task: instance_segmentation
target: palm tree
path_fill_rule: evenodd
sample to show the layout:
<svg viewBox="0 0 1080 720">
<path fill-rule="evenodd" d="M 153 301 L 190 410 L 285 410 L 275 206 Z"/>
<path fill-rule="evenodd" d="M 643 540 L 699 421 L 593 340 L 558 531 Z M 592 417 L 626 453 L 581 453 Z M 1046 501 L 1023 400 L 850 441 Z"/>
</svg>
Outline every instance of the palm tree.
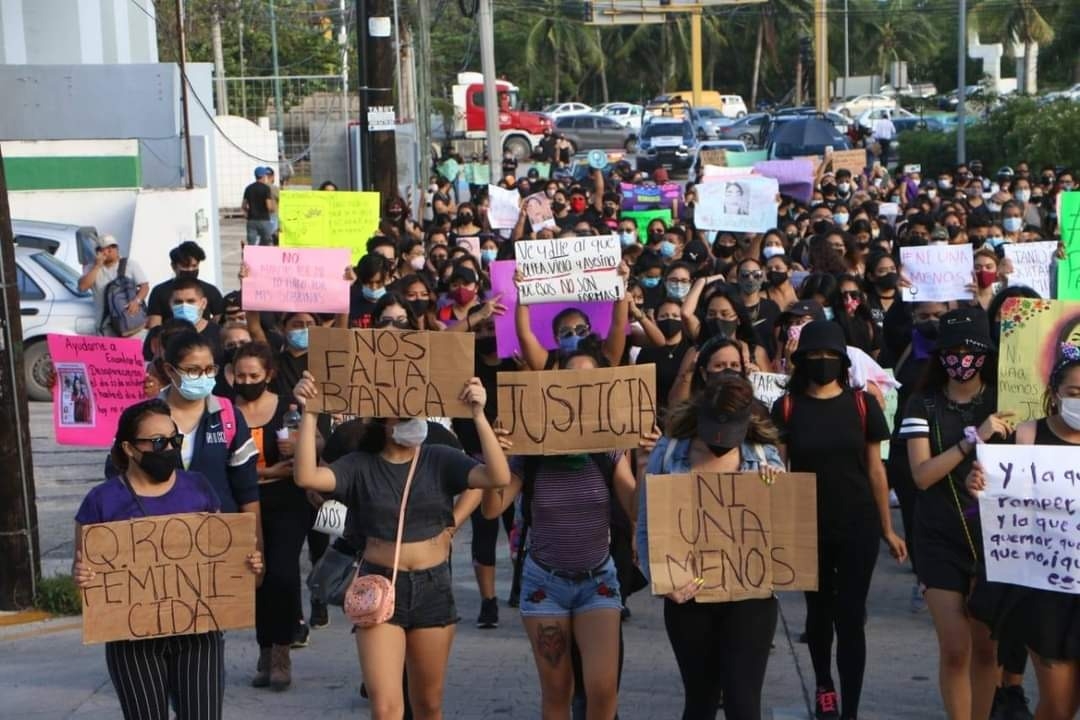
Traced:
<svg viewBox="0 0 1080 720">
<path fill-rule="evenodd" d="M 1011 49 L 1016 42 L 1023 45 L 1023 71 L 1019 79 L 1018 90 L 1024 94 L 1034 94 L 1037 89 L 1037 70 L 1039 46 L 1046 46 L 1052 42 L 1055 34 L 1054 29 L 1042 15 L 1034 0 L 1013 0 L 1009 3 L 992 2 L 987 0 L 975 6 L 972 11 L 973 26 L 983 35 L 1002 41 Z"/>
<path fill-rule="evenodd" d="M 872 68 L 884 76 L 888 76 L 890 64 L 896 61 L 919 62 L 933 56 L 942 46 L 939 28 L 934 20 L 935 13 L 940 11 L 924 2 L 905 0 L 857 0 L 852 3 L 853 36 L 858 39 L 851 42 L 851 47 L 863 50 L 857 58 L 865 68 Z M 950 4 L 956 0 L 947 0 Z"/>
<path fill-rule="evenodd" d="M 645 73 L 649 85 L 658 91 L 668 92 L 691 86 L 691 57 L 692 53 L 691 32 L 691 19 L 688 13 L 669 13 L 664 23 L 638 25 L 625 37 L 614 58 L 626 66 Z M 705 13 L 702 18 L 702 75 L 704 80 L 711 78 L 722 57 L 722 52 L 730 45 L 723 29 L 725 20 L 721 15 Z"/>
<path fill-rule="evenodd" d="M 788 29 L 795 28 L 804 28 L 808 26 L 811 11 L 810 0 L 769 0 L 759 6 L 760 15 L 757 30 L 751 88 L 751 110 L 756 109 L 759 84 L 761 77 L 761 59 L 764 51 L 768 54 L 768 67 L 777 68 L 781 66 L 779 55 L 780 44 L 777 30 L 778 22 Z"/>
<path fill-rule="evenodd" d="M 568 16 L 559 0 L 550 0 L 530 29 L 526 44 L 526 61 L 534 77 L 548 67 L 546 60 L 550 59 L 553 75 L 553 102 L 559 102 L 564 65 L 567 73 L 576 82 L 594 66 L 599 66 L 603 58 L 598 36 L 577 17 Z"/>
</svg>

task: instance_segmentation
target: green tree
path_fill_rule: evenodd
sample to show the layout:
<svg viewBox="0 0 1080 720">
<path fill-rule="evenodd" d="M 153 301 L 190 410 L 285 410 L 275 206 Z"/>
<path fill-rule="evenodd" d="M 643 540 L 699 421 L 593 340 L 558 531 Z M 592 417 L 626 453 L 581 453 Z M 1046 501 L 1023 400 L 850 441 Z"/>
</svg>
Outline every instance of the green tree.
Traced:
<svg viewBox="0 0 1080 720">
<path fill-rule="evenodd" d="M 852 0 L 850 14 L 853 39 L 851 43 L 858 65 L 853 65 L 853 73 L 866 72 L 887 76 L 891 62 L 906 61 L 911 65 L 921 65 L 940 51 L 943 45 L 940 30 L 940 21 L 948 3 L 955 4 L 955 0 L 933 2 L 913 0 Z M 909 67 L 909 76 L 914 74 Z"/>
<path fill-rule="evenodd" d="M 1014 41 L 1023 47 L 1023 71 L 1019 80 L 1018 91 L 1023 94 L 1035 94 L 1037 87 L 1037 69 L 1040 46 L 1047 46 L 1054 40 L 1055 30 L 1039 11 L 1045 5 L 1034 0 L 1014 0 L 1004 4 L 996 0 L 984 0 L 973 8 L 971 13 L 973 24 L 984 38 L 990 38 L 1005 43 L 1007 51 L 1012 48 Z M 1073 21 L 1075 17 L 1076 8 L 1073 4 Z"/>
<path fill-rule="evenodd" d="M 566 17 L 560 0 L 547 0 L 545 11 L 536 18 L 531 27 L 525 45 L 525 60 L 530 69 L 530 79 L 544 78 L 550 73 L 553 102 L 560 102 L 564 76 L 579 89 L 584 76 L 588 74 L 590 68 L 601 64 L 602 51 L 597 37 L 580 18 Z"/>
</svg>

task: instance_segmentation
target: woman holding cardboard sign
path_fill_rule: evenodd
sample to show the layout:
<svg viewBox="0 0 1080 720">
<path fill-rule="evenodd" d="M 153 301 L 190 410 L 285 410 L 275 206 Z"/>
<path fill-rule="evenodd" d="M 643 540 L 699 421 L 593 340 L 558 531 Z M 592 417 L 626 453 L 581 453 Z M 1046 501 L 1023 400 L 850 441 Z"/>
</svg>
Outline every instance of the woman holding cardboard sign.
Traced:
<svg viewBox="0 0 1080 720">
<path fill-rule="evenodd" d="M 111 463 L 118 473 L 89 491 L 76 515 L 74 581 L 81 590 L 101 586 L 93 567 L 83 559 L 82 526 L 142 517 L 198 512 L 219 512 L 221 503 L 203 475 L 179 469 L 181 436 L 167 404 L 160 400 L 146 400 L 130 407 L 122 413 L 111 452 Z M 168 720 L 170 698 L 174 699 L 177 720 L 219 720 L 222 716 L 225 677 L 224 640 L 221 632 L 204 633 L 107 642 L 106 662 L 124 717 L 129 720 Z M 257 550 L 246 557 L 251 572 L 257 575 L 263 571 L 262 555 Z"/>
<path fill-rule="evenodd" d="M 727 602 L 700 602 L 694 599 L 706 583 L 704 576 L 667 595 L 664 602 L 664 621 L 684 685 L 684 707 L 681 720 L 714 720 L 722 699 L 726 720 L 761 720 L 761 695 L 770 648 L 778 617 L 778 604 L 775 597 Z M 763 482 L 770 480 L 774 472 L 782 472 L 782 461 L 775 445 L 779 436 L 764 411 L 756 412 L 752 385 L 733 368 L 716 374 L 691 399 L 673 407 L 664 433 L 650 455 L 647 473 L 653 475 L 699 472 L 708 473 L 760 471 Z M 643 568 L 648 568 L 649 544 L 647 511 L 644 490 L 639 495 L 637 532 L 638 554 Z"/>
<path fill-rule="evenodd" d="M 378 453 L 353 452 L 328 466 L 319 467 L 316 445 L 316 415 L 305 412 L 300 426 L 294 465 L 296 484 L 335 497 L 345 503 L 359 533 L 368 539 L 358 575 L 393 577 L 398 603 L 389 608 L 389 621 L 359 626 L 356 635 L 361 666 L 375 720 L 400 719 L 404 711 L 402 682 L 403 668 L 408 667 L 410 704 L 416 718 L 441 718 L 444 678 L 457 617 L 448 563 L 455 496 L 470 488 L 498 488 L 510 484 L 510 471 L 500 441 L 484 414 L 486 391 L 478 378 L 472 378 L 460 392 L 461 400 L 470 404 L 484 459 L 484 465 L 458 450 L 441 446 L 423 445 L 429 427 L 425 418 L 386 419 L 384 444 Z M 319 394 L 314 378 L 307 371 L 295 390 L 296 399 L 303 405 Z"/>
</svg>

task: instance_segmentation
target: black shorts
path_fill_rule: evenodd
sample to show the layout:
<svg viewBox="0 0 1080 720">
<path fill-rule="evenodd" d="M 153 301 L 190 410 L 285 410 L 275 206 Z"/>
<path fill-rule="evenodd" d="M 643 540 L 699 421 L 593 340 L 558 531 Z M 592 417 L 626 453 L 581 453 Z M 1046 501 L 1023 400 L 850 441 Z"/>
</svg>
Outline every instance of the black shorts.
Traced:
<svg viewBox="0 0 1080 720">
<path fill-rule="evenodd" d="M 395 605 L 394 614 L 388 622 L 406 630 L 422 628 L 443 627 L 456 624 L 459 620 L 452 590 L 449 562 L 430 568 L 413 572 L 399 571 L 395 588 Z M 359 571 L 361 575 L 377 574 L 388 578 L 392 577 L 392 569 L 366 562 L 362 562 Z"/>
</svg>

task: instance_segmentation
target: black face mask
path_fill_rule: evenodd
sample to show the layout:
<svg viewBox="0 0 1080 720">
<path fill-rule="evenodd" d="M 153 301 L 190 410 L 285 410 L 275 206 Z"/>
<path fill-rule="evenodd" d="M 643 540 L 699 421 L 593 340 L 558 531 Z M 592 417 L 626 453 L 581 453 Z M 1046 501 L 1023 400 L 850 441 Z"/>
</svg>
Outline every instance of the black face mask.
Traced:
<svg viewBox="0 0 1080 720">
<path fill-rule="evenodd" d="M 678 318 L 666 318 L 656 322 L 656 324 L 666 339 L 671 339 L 681 331 L 683 326 L 682 320 Z"/>
<path fill-rule="evenodd" d="M 605 206 L 603 209 L 603 215 L 606 217 L 613 217 L 616 213 L 616 208 Z"/>
<path fill-rule="evenodd" d="M 235 360 L 235 357 L 241 347 L 233 347 L 229 348 L 226 348 L 222 351 L 227 364 L 233 364 Z"/>
<path fill-rule="evenodd" d="M 414 300 L 408 301 L 414 315 L 418 318 L 425 315 L 430 305 L 430 301 L 423 299 Z"/>
<path fill-rule="evenodd" d="M 728 447 L 711 444 L 707 446 L 712 454 L 716 457 L 720 457 L 725 455 L 730 452 L 735 448 L 731 447 Z"/>
<path fill-rule="evenodd" d="M 552 211 L 557 213 L 561 212 L 566 209 L 567 205 L 563 202 L 553 201 L 551 204 Z"/>
<path fill-rule="evenodd" d="M 481 355 L 494 355 L 497 351 L 497 340 L 495 336 L 490 336 L 488 337 L 478 337 L 475 341 L 476 352 Z"/>
<path fill-rule="evenodd" d="M 197 279 L 199 272 L 198 268 L 192 270 L 176 270 L 176 277 L 178 280 L 187 279 Z"/>
<path fill-rule="evenodd" d="M 938 337 L 939 331 L 939 320 L 927 320 L 914 323 L 913 328 L 916 331 L 925 339 L 930 340 L 934 340 Z"/>
<path fill-rule="evenodd" d="M 876 277 L 874 281 L 875 286 L 881 289 L 886 290 L 894 289 L 898 286 L 899 276 L 897 273 L 893 272 L 885 275 Z"/>
<path fill-rule="evenodd" d="M 766 277 L 769 284 L 773 286 L 778 286 L 784 283 L 788 278 L 788 274 L 783 271 L 768 271 Z"/>
<path fill-rule="evenodd" d="M 811 381 L 818 385 L 826 385 L 838 379 L 844 369 L 841 358 L 807 358 L 800 361 L 805 365 L 808 376 Z"/>
<path fill-rule="evenodd" d="M 718 318 L 710 318 L 705 321 L 704 328 L 708 337 L 717 337 L 734 338 L 738 326 L 738 322 L 734 320 L 725 320 Z"/>
<path fill-rule="evenodd" d="M 813 223 L 813 230 L 815 234 L 819 235 L 823 234 L 833 227 L 833 223 L 825 219 L 819 219 Z"/>
<path fill-rule="evenodd" d="M 821 191 L 823 195 L 831 195 L 835 193 L 837 189 L 837 185 L 831 184 L 822 184 Z"/>
<path fill-rule="evenodd" d="M 179 449 L 169 448 L 160 452 L 143 452 L 140 459 L 134 462 L 149 478 L 153 482 L 159 484 L 167 481 L 180 466 L 181 453 Z"/>
<path fill-rule="evenodd" d="M 238 396 L 248 402 L 256 401 L 266 390 L 268 382 L 265 380 L 255 383 L 235 384 L 234 389 Z"/>
<path fill-rule="evenodd" d="M 720 258 L 726 259 L 731 257 L 735 254 L 736 246 L 734 245 L 725 245 L 717 244 L 714 248 L 715 254 Z"/>
</svg>

